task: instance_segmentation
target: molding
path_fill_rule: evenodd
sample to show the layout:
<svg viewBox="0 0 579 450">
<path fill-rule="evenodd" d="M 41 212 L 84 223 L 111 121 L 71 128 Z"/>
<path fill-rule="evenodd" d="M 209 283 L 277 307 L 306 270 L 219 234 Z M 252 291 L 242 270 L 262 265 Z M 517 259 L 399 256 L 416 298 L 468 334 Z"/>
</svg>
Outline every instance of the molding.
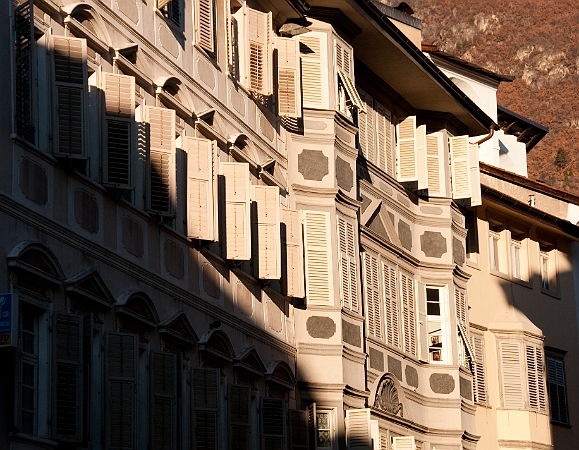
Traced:
<svg viewBox="0 0 579 450">
<path fill-rule="evenodd" d="M 133 64 L 124 56 L 119 52 L 119 49 L 115 49 L 116 55 L 113 59 L 113 63 L 115 63 L 124 72 L 134 76 L 138 83 L 137 84 L 144 88 L 155 86 L 153 80 L 138 67 L 134 64 Z"/>
<path fill-rule="evenodd" d="M 309 197 L 324 198 L 329 198 L 334 199 L 338 192 L 338 188 L 328 188 L 307 186 L 298 184 L 292 184 L 291 187 L 292 191 L 294 191 L 295 195 L 304 195 Z"/>
<path fill-rule="evenodd" d="M 553 450 L 554 446 L 551 444 L 546 444 L 532 441 L 520 440 L 503 440 L 501 439 L 497 441 L 499 448 L 518 449 L 544 450 Z"/>
<path fill-rule="evenodd" d="M 412 401 L 422 406 L 433 408 L 458 409 L 457 410 L 461 408 L 461 400 L 458 398 L 451 399 L 445 398 L 438 398 L 428 397 L 415 391 L 412 389 L 402 386 L 402 389 L 407 400 Z"/>
<path fill-rule="evenodd" d="M 342 356 L 344 346 L 340 345 L 335 345 L 316 343 L 309 343 L 299 342 L 297 345 L 297 353 L 303 355 L 309 355 L 332 356 Z"/>
<path fill-rule="evenodd" d="M 168 106 L 176 111 L 177 115 L 184 119 L 189 120 L 194 119 L 195 115 L 193 111 L 188 108 L 182 103 L 172 95 L 162 90 L 162 87 L 158 86 L 156 92 L 157 97 L 164 105 Z"/>
<path fill-rule="evenodd" d="M 365 363 L 367 358 L 367 354 L 365 353 L 356 351 L 344 345 L 342 354 L 343 358 L 358 364 L 363 364 Z"/>
<path fill-rule="evenodd" d="M 70 15 L 68 15 L 64 20 L 65 27 L 69 29 L 77 37 L 82 37 L 86 39 L 88 46 L 100 53 L 110 53 L 112 49 L 108 44 L 103 41 L 97 36 L 79 22 L 75 18 Z"/>
</svg>

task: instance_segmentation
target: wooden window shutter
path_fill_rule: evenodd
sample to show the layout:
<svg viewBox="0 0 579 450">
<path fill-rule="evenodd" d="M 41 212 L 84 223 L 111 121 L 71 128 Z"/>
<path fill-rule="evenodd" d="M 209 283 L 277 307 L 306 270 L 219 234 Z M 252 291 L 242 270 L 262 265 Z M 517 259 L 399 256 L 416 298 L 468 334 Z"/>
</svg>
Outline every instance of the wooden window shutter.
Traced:
<svg viewBox="0 0 579 450">
<path fill-rule="evenodd" d="M 391 112 L 380 103 L 375 100 L 376 121 L 377 143 L 377 163 L 378 167 L 390 175 L 394 175 L 393 164 L 392 135 Z"/>
<path fill-rule="evenodd" d="M 273 50 L 271 39 L 272 17 L 271 12 L 265 13 L 249 8 L 246 9 L 246 24 L 245 31 L 247 52 L 248 58 L 247 88 L 259 94 L 267 96 L 273 93 L 272 78 L 273 72 L 272 68 Z"/>
<path fill-rule="evenodd" d="M 55 90 L 55 102 L 56 108 L 55 117 L 56 127 L 54 135 L 54 152 L 58 154 L 67 155 L 84 156 L 85 152 L 84 139 L 85 130 L 84 129 L 86 101 L 88 79 L 86 62 L 87 58 L 87 47 L 86 40 L 72 37 L 53 36 L 53 59 Z"/>
<path fill-rule="evenodd" d="M 161 9 L 167 6 L 173 0 L 157 0 L 157 8 L 160 9 Z"/>
<path fill-rule="evenodd" d="M 525 406 L 523 390 L 523 380 L 521 362 L 521 352 L 519 342 L 501 341 L 499 345 L 501 368 L 501 372 L 503 407 L 509 409 L 521 409 Z"/>
<path fill-rule="evenodd" d="M 417 169 L 418 185 L 418 189 L 428 189 L 428 177 L 427 158 L 426 125 L 419 125 L 416 130 L 416 153 Z"/>
<path fill-rule="evenodd" d="M 371 427 L 372 449 L 375 450 L 380 450 L 380 433 L 379 424 L 378 420 L 371 420 Z"/>
<path fill-rule="evenodd" d="M 471 340 L 474 353 L 474 370 L 473 383 L 474 401 L 478 403 L 487 404 L 486 382 L 486 378 L 484 360 L 484 343 L 482 335 L 471 333 Z"/>
<path fill-rule="evenodd" d="M 308 431 L 308 411 L 290 410 L 290 446 L 291 450 L 300 450 L 298 449 L 306 450 L 309 448 L 308 443 L 309 432 Z"/>
<path fill-rule="evenodd" d="M 462 199 L 471 197 L 471 183 L 469 157 L 469 147 L 468 136 L 459 136 L 455 137 L 450 137 L 450 145 L 451 163 L 452 177 L 453 199 Z"/>
<path fill-rule="evenodd" d="M 276 37 L 277 59 L 277 82 L 278 104 L 278 114 L 281 116 L 298 118 L 302 116 L 301 107 L 301 88 L 299 40 L 295 39 Z"/>
<path fill-rule="evenodd" d="M 237 260 L 251 260 L 251 238 L 250 215 L 250 194 L 249 163 L 221 163 L 220 167 L 220 171 L 224 178 L 226 210 L 225 215 L 226 224 L 225 228 L 226 246 L 226 259 Z"/>
<path fill-rule="evenodd" d="M 402 182 L 418 180 L 416 150 L 416 116 L 409 116 L 397 124 L 397 180 Z"/>
<path fill-rule="evenodd" d="M 285 448 L 285 424 L 286 418 L 284 401 L 282 399 L 270 398 L 264 398 L 262 401 L 262 407 L 261 411 L 263 440 L 264 450 L 281 450 Z"/>
<path fill-rule="evenodd" d="M 404 341 L 403 350 L 412 355 L 416 356 L 416 340 L 415 309 L 414 286 L 414 280 L 409 276 L 403 273 L 400 274 L 401 288 L 402 311 L 403 321 L 403 335 Z"/>
<path fill-rule="evenodd" d="M 382 339 L 382 327 L 380 298 L 379 289 L 378 258 L 370 253 L 365 251 L 364 256 L 364 275 L 367 319 L 368 325 L 368 334 L 378 339 Z"/>
<path fill-rule="evenodd" d="M 216 450 L 218 445 L 219 389 L 219 382 L 220 378 L 219 369 L 205 368 L 193 368 L 192 382 L 194 425 L 194 448 L 197 450 Z"/>
<path fill-rule="evenodd" d="M 355 224 L 338 215 L 338 239 L 340 276 L 341 278 L 340 289 L 342 304 L 345 308 L 354 311 L 359 311 L 358 296 L 358 284 L 357 257 L 355 237 Z"/>
<path fill-rule="evenodd" d="M 478 151 L 479 146 L 476 144 L 469 143 L 469 164 L 470 170 L 471 192 L 471 206 L 478 206 L 482 205 L 482 200 L 480 182 L 480 173 Z"/>
<path fill-rule="evenodd" d="M 371 420 L 370 419 L 370 408 L 364 409 L 354 409 L 346 410 L 346 430 L 347 448 L 350 450 L 372 450 Z"/>
<path fill-rule="evenodd" d="M 81 376 L 82 354 L 82 316 L 71 314 L 57 313 L 56 318 L 55 346 L 56 372 L 56 435 L 61 439 L 68 441 L 80 441 L 82 437 L 82 380 Z"/>
<path fill-rule="evenodd" d="M 94 314 L 91 313 L 84 316 L 83 321 L 83 333 L 82 342 L 83 380 L 82 384 L 83 392 L 83 439 L 87 441 L 90 437 L 90 432 L 92 420 L 92 403 L 91 399 L 93 383 L 92 378 L 92 372 L 96 359 L 93 355 L 93 346 L 96 340 L 94 337 Z M 99 347 L 100 350 L 100 342 Z"/>
<path fill-rule="evenodd" d="M 284 244 L 286 255 L 286 295 L 298 298 L 303 298 L 305 294 L 304 285 L 304 262 L 302 232 L 302 222 L 301 211 L 282 208 L 282 221 L 285 225 Z"/>
<path fill-rule="evenodd" d="M 214 0 L 197 0 L 197 8 L 196 41 L 203 49 L 210 53 L 215 52 L 215 23 Z"/>
<path fill-rule="evenodd" d="M 308 431 L 310 448 L 316 449 L 317 439 L 317 412 L 316 403 L 308 404 L 307 411 Z"/>
<path fill-rule="evenodd" d="M 331 300 L 331 260 L 329 255 L 330 247 L 329 241 L 331 234 L 329 225 L 330 217 L 329 212 L 303 211 L 304 229 L 305 265 L 306 279 L 306 298 L 308 303 L 313 304 L 328 304 Z"/>
<path fill-rule="evenodd" d="M 134 126 L 135 102 L 135 77 L 109 73 L 104 73 L 102 87 L 105 97 L 105 120 L 106 126 L 103 162 L 103 183 L 117 188 L 130 188 L 132 184 L 131 170 L 133 154 L 133 147 L 136 140 Z"/>
<path fill-rule="evenodd" d="M 185 137 L 187 156 L 187 236 L 191 238 L 212 241 L 216 239 L 215 229 L 214 206 L 213 145 L 212 141 L 206 139 L 190 137 Z"/>
<path fill-rule="evenodd" d="M 392 450 L 416 450 L 416 445 L 414 436 L 401 436 L 397 437 L 392 437 Z"/>
<path fill-rule="evenodd" d="M 526 355 L 527 380 L 529 400 L 529 409 L 533 411 L 546 412 L 546 402 L 545 389 L 544 370 L 542 349 L 533 345 L 525 345 Z"/>
<path fill-rule="evenodd" d="M 374 135 L 375 131 L 374 118 L 375 120 L 374 103 L 373 98 L 369 94 L 359 88 L 358 90 L 362 103 L 362 107 L 359 112 L 358 117 L 359 139 L 360 150 L 361 150 L 364 157 L 369 161 L 376 164 Z"/>
<path fill-rule="evenodd" d="M 250 387 L 245 385 L 229 385 L 229 428 L 230 448 L 238 450 L 249 450 L 251 439 L 251 414 L 250 407 L 251 403 L 250 394 Z"/>
<path fill-rule="evenodd" d="M 563 361 L 555 358 L 547 357 L 548 386 L 551 420 L 558 423 L 569 424 L 568 410 L 566 394 L 565 374 Z"/>
<path fill-rule="evenodd" d="M 148 210 L 155 215 L 173 216 L 175 210 L 176 194 L 176 177 L 175 158 L 176 154 L 175 141 L 175 126 L 176 114 L 174 110 L 156 107 L 146 106 L 147 121 L 149 125 L 148 186 Z"/>
<path fill-rule="evenodd" d="M 14 51 L 15 63 L 14 67 L 15 71 L 15 110 L 16 133 L 21 136 L 33 129 L 33 110 L 32 106 L 33 72 L 33 54 L 35 42 L 34 37 L 34 25 L 33 6 L 32 1 L 26 1 L 14 8 Z"/>
<path fill-rule="evenodd" d="M 468 308 L 465 291 L 462 289 L 460 289 L 455 286 L 454 289 L 455 300 L 457 320 L 461 325 L 467 326 L 468 322 L 467 317 L 467 312 Z"/>
<path fill-rule="evenodd" d="M 301 72 L 303 107 L 307 108 L 322 109 L 327 108 L 328 100 L 328 82 L 326 62 L 327 56 L 326 42 L 327 36 L 325 33 L 308 32 L 309 33 L 299 36 L 301 61 Z"/>
<path fill-rule="evenodd" d="M 418 311 L 419 335 L 419 359 L 425 362 L 429 362 L 429 346 L 428 325 L 427 312 L 426 289 L 425 283 L 417 283 Z"/>
<path fill-rule="evenodd" d="M 107 359 L 108 397 L 108 437 L 109 447 L 121 449 L 135 449 L 135 392 L 137 357 L 137 335 L 120 333 L 109 333 L 107 337 Z"/>
<path fill-rule="evenodd" d="M 386 342 L 390 345 L 398 347 L 400 346 L 399 335 L 399 321 L 398 292 L 396 272 L 396 268 L 383 263 L 382 268 L 383 284 L 385 311 Z"/>
<path fill-rule="evenodd" d="M 152 449 L 156 450 L 170 450 L 175 447 L 176 437 L 176 430 L 174 425 L 176 422 L 176 354 L 160 352 L 153 352 L 152 369 L 153 403 L 152 419 L 153 429 Z"/>
<path fill-rule="evenodd" d="M 444 162 L 444 147 L 443 134 L 439 132 L 426 135 L 427 170 L 428 178 L 428 192 L 429 196 L 444 196 L 445 177 Z"/>
<path fill-rule="evenodd" d="M 263 279 L 281 279 L 281 254 L 280 219 L 279 188 L 275 186 L 252 186 L 252 199 L 256 202 L 257 236 L 258 278 Z"/>
</svg>

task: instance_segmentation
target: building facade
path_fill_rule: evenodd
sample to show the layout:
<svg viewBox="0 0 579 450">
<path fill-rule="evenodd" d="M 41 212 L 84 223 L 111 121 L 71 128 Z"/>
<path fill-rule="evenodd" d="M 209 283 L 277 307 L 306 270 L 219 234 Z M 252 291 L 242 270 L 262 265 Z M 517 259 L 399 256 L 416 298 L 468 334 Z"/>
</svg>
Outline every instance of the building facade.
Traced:
<svg viewBox="0 0 579 450">
<path fill-rule="evenodd" d="M 574 448 L 571 425 L 579 413 L 576 399 L 566 394 L 566 381 L 579 367 L 575 266 L 579 199 L 526 180 L 526 152 L 546 130 L 496 105 L 495 90 L 503 78 L 421 47 L 421 24 L 404 2 L 397 9 L 373 0 L 90 0 L 28 0 L 2 3 L 0 17 L 0 78 L 9 89 L 0 112 L 0 141 L 5 163 L 0 167 L 2 296 L 0 405 L 0 448 L 15 449 L 401 449 Z"/>
</svg>

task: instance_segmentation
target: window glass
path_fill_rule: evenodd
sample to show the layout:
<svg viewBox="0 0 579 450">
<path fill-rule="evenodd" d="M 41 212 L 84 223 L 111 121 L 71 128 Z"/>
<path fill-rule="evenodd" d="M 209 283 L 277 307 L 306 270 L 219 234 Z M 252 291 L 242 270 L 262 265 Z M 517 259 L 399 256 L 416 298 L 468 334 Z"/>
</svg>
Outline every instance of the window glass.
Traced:
<svg viewBox="0 0 579 450">
<path fill-rule="evenodd" d="M 325 412 L 316 412 L 317 430 L 317 448 L 331 448 L 331 415 L 329 411 Z"/>
</svg>

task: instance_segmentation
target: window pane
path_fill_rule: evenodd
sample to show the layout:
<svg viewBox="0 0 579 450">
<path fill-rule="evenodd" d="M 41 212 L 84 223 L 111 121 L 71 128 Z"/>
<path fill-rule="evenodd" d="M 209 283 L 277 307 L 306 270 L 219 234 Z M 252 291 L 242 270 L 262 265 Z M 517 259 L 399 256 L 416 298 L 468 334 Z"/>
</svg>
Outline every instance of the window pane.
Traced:
<svg viewBox="0 0 579 450">
<path fill-rule="evenodd" d="M 30 364 L 24 363 L 22 366 L 22 381 L 23 385 L 31 387 L 35 387 L 34 378 L 35 366 Z"/>
<path fill-rule="evenodd" d="M 22 419 L 21 428 L 23 433 L 28 434 L 33 434 L 34 432 L 34 413 L 32 412 L 23 411 L 22 414 Z"/>
<path fill-rule="evenodd" d="M 426 288 L 427 304 L 427 312 L 428 316 L 433 315 L 439 316 L 441 314 L 440 309 L 439 289 L 432 289 Z"/>
</svg>

